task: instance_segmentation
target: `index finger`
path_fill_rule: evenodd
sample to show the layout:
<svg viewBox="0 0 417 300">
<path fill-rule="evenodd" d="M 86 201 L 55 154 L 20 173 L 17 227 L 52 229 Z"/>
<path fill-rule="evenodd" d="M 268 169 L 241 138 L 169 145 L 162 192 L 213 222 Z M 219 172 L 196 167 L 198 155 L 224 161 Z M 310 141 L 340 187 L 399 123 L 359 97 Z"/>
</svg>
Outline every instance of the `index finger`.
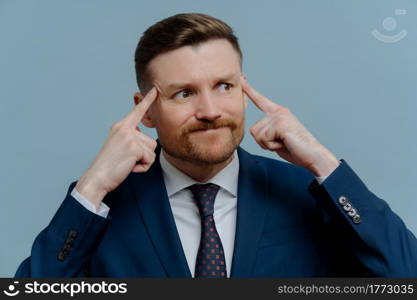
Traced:
<svg viewBox="0 0 417 300">
<path fill-rule="evenodd" d="M 157 91 L 154 85 L 152 88 L 145 96 L 133 109 L 124 119 L 125 122 L 130 125 L 135 126 L 140 122 L 152 103 L 154 102 L 157 97 Z"/>
<path fill-rule="evenodd" d="M 242 80 L 241 78 L 243 90 L 245 93 L 260 110 L 268 114 L 269 113 L 275 112 L 280 106 L 259 93 L 253 88 L 250 85 L 247 81 L 242 78 Z"/>
</svg>

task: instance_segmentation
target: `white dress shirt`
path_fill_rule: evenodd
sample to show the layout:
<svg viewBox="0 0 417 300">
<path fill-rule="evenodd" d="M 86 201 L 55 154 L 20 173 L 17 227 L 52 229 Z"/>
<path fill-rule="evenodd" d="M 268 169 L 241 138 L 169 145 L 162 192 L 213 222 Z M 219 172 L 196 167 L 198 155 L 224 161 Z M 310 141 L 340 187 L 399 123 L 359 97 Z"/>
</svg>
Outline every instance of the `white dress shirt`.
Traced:
<svg viewBox="0 0 417 300">
<path fill-rule="evenodd" d="M 196 181 L 181 171 L 174 167 L 171 163 L 166 160 L 163 149 L 162 149 L 159 157 L 164 181 L 175 222 L 190 272 L 194 278 L 195 264 L 200 241 L 201 231 L 201 220 L 197 206 L 191 192 L 187 187 L 196 183 L 202 183 Z M 203 183 L 212 183 L 217 184 L 220 188 L 216 197 L 214 205 L 214 213 L 213 215 L 217 231 L 220 237 L 222 243 L 225 256 L 227 277 L 230 277 L 234 246 L 236 225 L 239 160 L 236 149 L 231 162 L 211 179 Z M 84 197 L 74 188 L 70 194 L 85 207 L 92 212 L 106 218 L 110 208 L 103 202 L 98 209 L 88 200 Z M 319 183 L 323 182 L 328 176 L 316 177 Z"/>
<path fill-rule="evenodd" d="M 190 190 L 185 188 L 198 182 L 177 169 L 165 159 L 164 155 L 160 155 L 160 160 L 166 188 L 177 228 L 190 271 L 194 278 L 194 271 L 201 235 L 201 219 L 198 208 Z M 239 165 L 239 160 L 236 149 L 233 158 L 229 164 L 213 177 L 205 183 L 214 183 L 220 187 L 214 202 L 214 212 L 213 216 L 217 231 L 222 242 L 226 263 L 227 277 L 230 276 L 235 236 L 237 205 L 237 196 Z"/>
</svg>

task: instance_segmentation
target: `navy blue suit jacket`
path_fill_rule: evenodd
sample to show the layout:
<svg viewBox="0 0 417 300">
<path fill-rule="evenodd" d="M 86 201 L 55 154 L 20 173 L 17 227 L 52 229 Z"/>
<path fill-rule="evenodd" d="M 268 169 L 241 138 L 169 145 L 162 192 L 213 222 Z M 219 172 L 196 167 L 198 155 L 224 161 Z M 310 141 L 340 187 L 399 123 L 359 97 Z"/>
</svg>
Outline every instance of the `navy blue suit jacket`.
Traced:
<svg viewBox="0 0 417 300">
<path fill-rule="evenodd" d="M 364 184 L 344 160 L 322 185 L 318 185 L 313 175 L 305 169 L 284 162 L 250 154 L 239 147 L 238 152 L 240 164 L 239 172 L 236 232 L 231 273 L 230 277 L 357 277 L 372 276 L 395 277 L 417 277 L 417 240 L 400 219 L 389 207 L 387 203 L 370 192 Z M 157 154 L 155 162 L 146 173 L 131 173 L 120 186 L 105 197 L 104 201 L 110 208 L 109 216 L 105 219 L 87 210 L 69 194 L 77 182 L 72 183 L 63 202 L 50 223 L 35 239 L 30 256 L 21 263 L 15 277 L 191 277 L 170 206 Z M 341 196 L 355 208 L 361 219 L 357 224 L 339 202 Z M 155 152 L 161 152 L 159 145 Z"/>
</svg>

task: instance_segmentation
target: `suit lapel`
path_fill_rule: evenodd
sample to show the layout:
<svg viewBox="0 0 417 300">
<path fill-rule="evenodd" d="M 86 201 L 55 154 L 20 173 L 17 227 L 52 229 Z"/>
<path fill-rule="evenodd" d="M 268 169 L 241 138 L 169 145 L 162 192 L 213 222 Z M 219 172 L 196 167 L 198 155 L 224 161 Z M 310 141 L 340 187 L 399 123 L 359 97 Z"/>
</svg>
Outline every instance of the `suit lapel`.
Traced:
<svg viewBox="0 0 417 300">
<path fill-rule="evenodd" d="M 176 226 L 164 183 L 161 166 L 159 161 L 160 147 L 159 143 L 155 152 L 157 156 L 154 163 L 150 169 L 146 172 L 146 176 L 141 176 L 139 180 L 135 180 L 135 184 L 133 188 L 146 229 L 153 244 L 155 250 L 168 277 L 191 277 L 191 275 L 185 256 Z"/>
<path fill-rule="evenodd" d="M 162 171 L 159 160 L 159 156 L 161 149 L 158 141 L 158 146 L 155 151 L 157 156 L 153 165 L 145 174 L 138 174 L 138 180 L 133 180 L 132 189 L 147 231 L 162 265 L 166 272 L 168 277 L 191 277 L 191 276 L 173 216 L 163 178 Z M 266 171 L 253 156 L 238 146 L 239 163 L 237 215 L 235 240 L 231 273 L 231 277 L 250 277 L 255 262 L 258 243 L 262 230 L 267 207 L 265 197 L 266 193 L 267 179 Z"/>
<path fill-rule="evenodd" d="M 267 180 L 268 180 L 265 168 L 249 153 L 240 147 L 238 148 L 239 162 L 238 193 L 236 229 L 235 240 L 231 273 L 231 277 L 251 277 L 253 267 L 255 262 L 259 239 L 260 239 L 264 222 L 266 211 Z"/>
</svg>

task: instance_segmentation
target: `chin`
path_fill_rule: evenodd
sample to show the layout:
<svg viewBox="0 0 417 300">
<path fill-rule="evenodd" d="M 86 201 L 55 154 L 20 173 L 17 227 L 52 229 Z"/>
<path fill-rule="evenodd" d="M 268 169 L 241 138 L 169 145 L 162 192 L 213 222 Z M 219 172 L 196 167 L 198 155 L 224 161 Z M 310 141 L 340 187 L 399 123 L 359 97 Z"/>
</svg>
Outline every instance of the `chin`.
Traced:
<svg viewBox="0 0 417 300">
<path fill-rule="evenodd" d="M 230 158 L 230 157 L 233 153 L 235 149 L 231 144 L 227 147 L 221 147 L 221 145 L 215 145 L 217 146 L 203 149 L 195 149 L 198 151 L 195 151 L 191 157 L 193 158 L 194 162 L 204 165 L 209 165 L 221 163 L 225 161 Z"/>
<path fill-rule="evenodd" d="M 233 142 L 231 134 L 223 134 L 222 136 L 218 137 L 213 136 L 202 139 L 197 139 L 197 138 L 189 140 L 189 147 L 186 147 L 190 156 L 202 162 L 206 162 L 208 164 L 220 163 L 228 159 L 232 154 L 236 147 Z"/>
</svg>

